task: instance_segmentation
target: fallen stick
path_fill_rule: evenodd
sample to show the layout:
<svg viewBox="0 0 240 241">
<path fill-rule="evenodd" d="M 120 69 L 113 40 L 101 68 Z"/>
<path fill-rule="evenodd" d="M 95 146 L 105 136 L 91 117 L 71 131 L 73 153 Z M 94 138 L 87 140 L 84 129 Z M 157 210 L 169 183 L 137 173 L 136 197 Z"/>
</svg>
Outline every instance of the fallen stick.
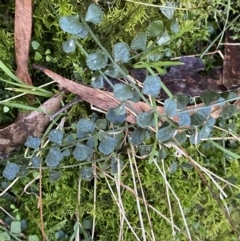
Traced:
<svg viewBox="0 0 240 241">
<path fill-rule="evenodd" d="M 16 0 L 15 3 L 15 10 L 14 29 L 14 33 L 15 53 L 17 69 L 15 73 L 17 77 L 25 83 L 31 85 L 32 85 L 32 81 L 28 70 L 28 65 L 29 55 L 30 45 L 32 30 L 32 0 Z"/>
</svg>

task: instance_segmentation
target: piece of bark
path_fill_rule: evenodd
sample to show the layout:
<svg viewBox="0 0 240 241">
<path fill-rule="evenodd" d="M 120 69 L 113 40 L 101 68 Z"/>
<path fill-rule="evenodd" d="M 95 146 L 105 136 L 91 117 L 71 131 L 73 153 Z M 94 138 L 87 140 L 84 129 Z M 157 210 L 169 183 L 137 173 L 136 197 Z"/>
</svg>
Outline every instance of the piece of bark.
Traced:
<svg viewBox="0 0 240 241">
<path fill-rule="evenodd" d="M 190 57 L 184 57 L 179 60 L 184 63 L 184 65 L 171 67 L 170 71 L 165 75 L 161 77 L 164 84 L 168 87 L 172 94 L 184 94 L 192 97 L 197 96 L 209 90 L 212 90 L 218 92 L 223 91 L 219 85 L 221 78 L 221 73 L 216 71 L 211 73 L 210 72 L 211 78 L 207 75 L 199 74 L 200 71 L 204 70 L 205 66 L 200 58 Z M 165 97 L 165 92 L 164 94 L 162 90 L 161 97 Z"/>
<path fill-rule="evenodd" d="M 28 136 L 32 136 L 41 137 L 50 121 L 50 115 L 56 112 L 61 106 L 62 96 L 58 94 L 52 97 L 40 106 L 39 109 L 41 111 L 32 111 L 24 115 L 18 120 L 16 122 L 5 128 L 0 130 L 0 156 L 6 155 L 8 153 L 20 147 L 25 143 Z"/>
<path fill-rule="evenodd" d="M 15 53 L 16 62 L 17 66 L 17 69 L 15 73 L 17 77 L 25 83 L 31 85 L 32 85 L 32 80 L 29 73 L 28 68 L 28 64 L 30 45 L 32 29 L 32 0 L 16 0 L 15 3 L 15 12 L 14 31 Z"/>
<path fill-rule="evenodd" d="M 208 75 L 203 75 L 198 72 L 204 70 L 205 66 L 200 58 L 192 57 L 183 57 L 178 60 L 185 65 L 172 66 L 168 72 L 164 76 L 160 76 L 162 82 L 163 82 L 173 95 L 178 94 L 184 94 L 192 97 L 197 96 L 209 90 L 212 90 L 217 92 L 221 92 L 227 89 L 221 85 L 222 68 L 217 68 L 213 69 Z M 131 72 L 135 78 L 142 82 L 146 79 L 146 69 L 132 69 Z M 160 98 L 163 99 L 169 98 L 162 89 L 160 93 Z"/>
<path fill-rule="evenodd" d="M 240 70 L 239 66 L 240 56 L 240 41 L 232 40 L 231 36 L 233 35 L 233 32 L 228 30 L 225 34 L 225 43 L 224 56 L 224 60 L 222 82 L 227 88 L 232 89 L 232 88 L 240 86 Z"/>
</svg>

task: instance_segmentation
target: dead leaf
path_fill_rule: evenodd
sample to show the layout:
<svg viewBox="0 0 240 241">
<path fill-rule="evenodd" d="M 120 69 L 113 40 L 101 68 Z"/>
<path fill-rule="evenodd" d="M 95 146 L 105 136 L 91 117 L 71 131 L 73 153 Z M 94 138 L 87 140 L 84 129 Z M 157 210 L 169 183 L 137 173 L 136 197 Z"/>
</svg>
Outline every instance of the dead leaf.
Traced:
<svg viewBox="0 0 240 241">
<path fill-rule="evenodd" d="M 38 69 L 42 71 L 51 78 L 59 84 L 64 88 L 75 94 L 80 96 L 81 99 L 103 110 L 107 111 L 111 108 L 118 106 L 121 102 L 114 98 L 113 93 L 96 89 L 79 84 L 65 78 L 43 67 L 38 65 L 34 65 L 34 68 Z M 127 110 L 127 116 L 126 120 L 131 123 L 135 123 L 137 114 L 149 111 L 153 108 L 144 102 L 140 101 L 136 103 L 127 100 L 126 106 Z M 219 114 L 223 108 L 219 106 L 215 106 L 211 108 L 213 118 L 218 118 Z M 187 107 L 190 115 L 196 112 L 196 108 L 203 106 L 205 104 L 200 104 L 196 105 Z M 164 108 L 158 105 L 157 110 L 160 115 L 164 115 Z M 171 120 L 178 122 L 178 116 L 174 116 Z"/>
</svg>

